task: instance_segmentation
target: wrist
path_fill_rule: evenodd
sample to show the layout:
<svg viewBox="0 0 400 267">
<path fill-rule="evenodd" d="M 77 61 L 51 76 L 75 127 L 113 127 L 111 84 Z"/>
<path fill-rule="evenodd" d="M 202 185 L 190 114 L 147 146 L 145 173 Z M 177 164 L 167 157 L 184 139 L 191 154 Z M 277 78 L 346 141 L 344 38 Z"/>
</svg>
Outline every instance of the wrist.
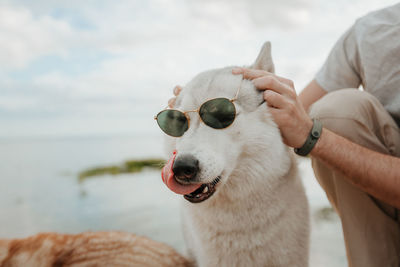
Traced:
<svg viewBox="0 0 400 267">
<path fill-rule="evenodd" d="M 313 150 L 319 139 L 321 135 L 322 131 L 322 123 L 318 120 L 313 118 L 312 123 L 312 127 L 310 131 L 309 131 L 305 141 L 301 147 L 295 148 L 294 147 L 294 152 L 298 155 L 302 156 L 306 156 Z"/>
<path fill-rule="evenodd" d="M 309 155 L 315 157 L 319 157 L 323 151 L 326 149 L 324 148 L 330 131 L 325 128 L 323 128 L 323 130 L 313 149 L 312 150 Z"/>
<path fill-rule="evenodd" d="M 314 123 L 313 119 L 308 118 L 308 123 L 307 123 L 305 128 L 304 128 L 302 136 L 301 141 L 297 147 L 299 147 L 299 148 L 305 144 L 313 128 L 314 124 Z"/>
</svg>

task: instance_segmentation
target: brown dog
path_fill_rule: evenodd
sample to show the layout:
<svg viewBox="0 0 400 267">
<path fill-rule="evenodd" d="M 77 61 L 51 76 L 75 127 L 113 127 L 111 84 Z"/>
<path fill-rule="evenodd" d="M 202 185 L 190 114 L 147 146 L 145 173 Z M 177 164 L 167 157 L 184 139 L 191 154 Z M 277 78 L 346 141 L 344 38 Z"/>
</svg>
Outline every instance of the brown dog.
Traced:
<svg viewBox="0 0 400 267">
<path fill-rule="evenodd" d="M 32 267 L 63 266 L 152 266 L 157 267 L 161 266 L 182 267 L 191 265 L 184 257 L 179 254 L 172 248 L 164 244 L 142 237 L 127 233 L 117 232 L 88 232 L 75 235 L 68 235 L 52 233 L 44 233 L 23 239 L 4 240 L 0 240 L 0 267 L 27 266 Z"/>
</svg>

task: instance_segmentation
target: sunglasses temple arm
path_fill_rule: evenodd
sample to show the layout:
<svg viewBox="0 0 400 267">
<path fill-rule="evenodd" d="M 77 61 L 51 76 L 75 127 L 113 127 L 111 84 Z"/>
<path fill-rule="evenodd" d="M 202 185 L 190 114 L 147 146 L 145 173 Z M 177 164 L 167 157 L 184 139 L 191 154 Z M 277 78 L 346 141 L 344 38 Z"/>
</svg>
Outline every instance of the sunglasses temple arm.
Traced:
<svg viewBox="0 0 400 267">
<path fill-rule="evenodd" d="M 240 90 L 242 86 L 243 79 L 242 79 L 239 87 L 233 99 L 233 101 L 237 100 Z"/>
</svg>

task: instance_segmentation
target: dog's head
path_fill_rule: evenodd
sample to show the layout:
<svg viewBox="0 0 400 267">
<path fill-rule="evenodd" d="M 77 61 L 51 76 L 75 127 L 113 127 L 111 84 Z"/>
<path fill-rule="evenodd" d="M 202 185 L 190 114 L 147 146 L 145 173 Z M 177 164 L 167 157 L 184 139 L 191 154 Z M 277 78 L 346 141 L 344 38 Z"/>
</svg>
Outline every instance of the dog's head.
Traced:
<svg viewBox="0 0 400 267">
<path fill-rule="evenodd" d="M 256 183 L 260 175 L 266 176 L 279 173 L 284 169 L 287 169 L 288 162 L 276 162 L 286 150 L 277 127 L 270 115 L 263 99 L 262 92 L 256 89 L 251 81 L 242 79 L 242 75 L 232 75 L 232 67 L 228 67 L 204 72 L 198 75 L 185 86 L 178 97 L 174 108 L 183 111 L 195 110 L 208 100 L 221 97 L 233 99 L 240 86 L 239 94 L 234 102 L 236 110 L 236 116 L 234 122 L 226 128 L 216 129 L 206 125 L 201 119 L 198 112 L 187 113 L 190 120 L 189 129 L 179 138 L 168 137 L 168 149 L 170 153 L 176 149 L 176 154 L 170 161 L 170 178 L 174 180 L 168 185 L 172 191 L 184 194 L 185 199 L 193 203 L 201 203 L 219 191 L 234 190 L 240 190 L 242 195 L 250 185 Z M 272 72 L 274 68 L 271 56 L 270 42 L 266 42 L 252 67 Z"/>
</svg>

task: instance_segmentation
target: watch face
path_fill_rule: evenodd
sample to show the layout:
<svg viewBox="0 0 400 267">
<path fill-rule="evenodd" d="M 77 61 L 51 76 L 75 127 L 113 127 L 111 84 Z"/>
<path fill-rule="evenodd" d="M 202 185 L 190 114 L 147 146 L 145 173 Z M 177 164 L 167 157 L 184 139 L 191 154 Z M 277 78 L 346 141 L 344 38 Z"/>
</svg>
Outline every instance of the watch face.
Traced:
<svg viewBox="0 0 400 267">
<path fill-rule="evenodd" d="M 313 119 L 313 127 L 311 132 L 311 136 L 317 139 L 319 138 L 322 130 L 322 125 L 320 121 L 316 119 Z"/>
</svg>

